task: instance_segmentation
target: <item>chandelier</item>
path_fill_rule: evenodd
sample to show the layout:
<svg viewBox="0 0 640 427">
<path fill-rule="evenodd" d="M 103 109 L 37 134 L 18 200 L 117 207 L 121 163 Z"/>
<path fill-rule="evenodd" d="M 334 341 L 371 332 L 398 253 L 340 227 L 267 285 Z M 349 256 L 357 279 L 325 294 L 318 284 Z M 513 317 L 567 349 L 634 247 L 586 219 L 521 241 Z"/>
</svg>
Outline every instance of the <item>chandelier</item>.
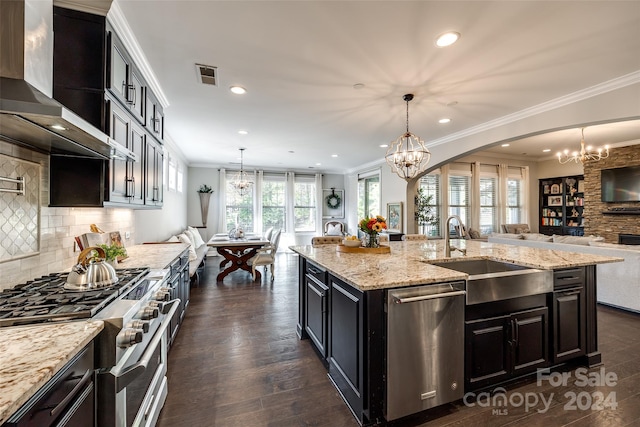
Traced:
<svg viewBox="0 0 640 427">
<path fill-rule="evenodd" d="M 241 166 L 240 171 L 233 176 L 231 180 L 231 184 L 240 195 L 242 196 L 251 190 L 253 183 L 249 178 L 249 175 L 244 171 L 243 166 L 243 153 L 246 148 L 240 148 L 241 158 Z"/>
<path fill-rule="evenodd" d="M 575 151 L 571 153 L 567 150 L 557 153 L 558 160 L 561 164 L 565 164 L 571 161 L 584 164 L 587 161 L 598 161 L 609 157 L 609 146 L 605 144 L 604 148 L 599 148 L 595 149 L 591 146 L 585 147 L 584 134 L 584 127 L 581 130 L 582 135 L 581 142 L 581 148 L 579 152 Z"/>
<path fill-rule="evenodd" d="M 403 99 L 406 103 L 406 132 L 391 143 L 385 156 L 387 164 L 391 167 L 392 171 L 405 180 L 409 180 L 426 170 L 427 163 L 430 161 L 431 154 L 421 139 L 417 136 L 409 132 L 409 103 L 413 98 L 414 94 L 404 94 Z"/>
</svg>

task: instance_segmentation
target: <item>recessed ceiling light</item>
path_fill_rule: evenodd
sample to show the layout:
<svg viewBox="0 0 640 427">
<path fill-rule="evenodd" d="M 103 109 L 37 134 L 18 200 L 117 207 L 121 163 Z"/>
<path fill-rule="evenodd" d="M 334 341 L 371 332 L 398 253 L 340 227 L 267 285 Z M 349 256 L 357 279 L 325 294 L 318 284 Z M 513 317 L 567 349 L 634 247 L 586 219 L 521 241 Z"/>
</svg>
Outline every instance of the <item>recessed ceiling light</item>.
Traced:
<svg viewBox="0 0 640 427">
<path fill-rule="evenodd" d="M 449 118 L 443 118 L 438 121 L 441 124 L 446 124 L 451 122 L 451 119 Z"/>
<path fill-rule="evenodd" d="M 243 135 L 247 135 L 248 133 L 248 131 L 244 130 L 240 130 L 239 129 L 238 134 Z"/>
<path fill-rule="evenodd" d="M 332 154 L 331 157 L 337 158 L 339 156 L 336 154 Z"/>
<path fill-rule="evenodd" d="M 288 153 L 292 153 L 292 154 L 296 152 L 292 150 L 289 150 Z"/>
<path fill-rule="evenodd" d="M 314 165 L 319 166 L 321 165 L 321 163 L 317 163 Z"/>
<path fill-rule="evenodd" d="M 246 89 L 240 86 L 231 86 L 230 89 L 231 92 L 235 94 L 244 94 L 246 93 Z"/>
<path fill-rule="evenodd" d="M 502 144 L 501 147 L 508 147 L 511 145 L 507 143 L 504 144 Z"/>
<path fill-rule="evenodd" d="M 552 150 L 550 149 L 543 149 L 543 152 L 547 153 L 545 152 L 549 152 Z"/>
<path fill-rule="evenodd" d="M 388 146 L 388 144 L 382 144 L 378 146 L 382 148 L 387 148 Z"/>
<path fill-rule="evenodd" d="M 357 83 L 353 85 L 353 88 L 356 89 L 361 89 L 365 87 L 366 86 L 362 83 Z"/>
<path fill-rule="evenodd" d="M 460 37 L 460 33 L 454 32 L 448 32 L 437 36 L 435 44 L 439 47 L 446 47 L 451 45 L 455 43 Z"/>
<path fill-rule="evenodd" d="M 63 131 L 67 130 L 66 128 L 60 125 L 56 124 L 52 125 L 50 127 L 55 130 Z"/>
</svg>

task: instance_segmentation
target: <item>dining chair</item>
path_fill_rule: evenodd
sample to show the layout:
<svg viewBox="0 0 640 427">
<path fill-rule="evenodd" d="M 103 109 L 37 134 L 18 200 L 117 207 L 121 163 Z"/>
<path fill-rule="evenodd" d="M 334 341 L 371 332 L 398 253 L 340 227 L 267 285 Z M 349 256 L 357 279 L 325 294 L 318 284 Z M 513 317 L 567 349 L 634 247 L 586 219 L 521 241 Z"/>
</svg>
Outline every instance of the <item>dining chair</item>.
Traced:
<svg viewBox="0 0 640 427">
<path fill-rule="evenodd" d="M 409 241 L 414 241 L 427 240 L 427 236 L 424 234 L 407 234 L 404 236 L 404 240 Z"/>
<path fill-rule="evenodd" d="M 330 244 L 340 244 L 343 238 L 339 236 L 314 236 L 311 240 L 312 246 L 316 246 Z"/>
<path fill-rule="evenodd" d="M 274 229 L 274 227 L 268 227 L 264 234 L 264 238 L 267 240 L 271 241 L 271 239 Z"/>
<path fill-rule="evenodd" d="M 249 263 L 252 267 L 252 275 L 254 282 L 256 279 L 256 268 L 259 266 L 265 266 L 264 272 L 266 275 L 266 266 L 270 266 L 271 276 L 271 281 L 274 281 L 274 269 L 275 259 L 279 243 L 281 233 L 282 229 L 278 229 L 272 233 L 270 243 L 259 249 L 254 257 L 249 260 Z"/>
</svg>

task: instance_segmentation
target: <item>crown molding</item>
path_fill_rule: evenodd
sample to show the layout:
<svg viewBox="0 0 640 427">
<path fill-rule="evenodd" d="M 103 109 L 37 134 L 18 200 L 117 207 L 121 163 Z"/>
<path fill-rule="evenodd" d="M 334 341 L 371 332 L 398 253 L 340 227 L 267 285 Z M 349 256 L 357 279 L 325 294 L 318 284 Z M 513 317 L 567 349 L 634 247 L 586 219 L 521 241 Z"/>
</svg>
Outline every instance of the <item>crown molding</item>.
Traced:
<svg viewBox="0 0 640 427">
<path fill-rule="evenodd" d="M 114 29 L 130 55 L 132 56 L 135 63 L 140 70 L 147 83 L 151 88 L 161 105 L 165 108 L 169 106 L 169 102 L 160 85 L 147 59 L 129 25 L 119 5 L 118 1 L 113 1 L 107 17 L 107 19 Z"/>
<path fill-rule="evenodd" d="M 483 132 L 519 121 L 534 116 L 590 98 L 635 84 L 640 83 L 640 70 L 628 74 L 581 90 L 537 105 L 467 129 L 430 142 L 426 145 L 430 148 Z"/>
<path fill-rule="evenodd" d="M 85 0 L 54 0 L 52 5 L 60 7 L 102 16 L 106 16 L 112 4 L 112 0 L 93 0 L 89 1 Z"/>
</svg>

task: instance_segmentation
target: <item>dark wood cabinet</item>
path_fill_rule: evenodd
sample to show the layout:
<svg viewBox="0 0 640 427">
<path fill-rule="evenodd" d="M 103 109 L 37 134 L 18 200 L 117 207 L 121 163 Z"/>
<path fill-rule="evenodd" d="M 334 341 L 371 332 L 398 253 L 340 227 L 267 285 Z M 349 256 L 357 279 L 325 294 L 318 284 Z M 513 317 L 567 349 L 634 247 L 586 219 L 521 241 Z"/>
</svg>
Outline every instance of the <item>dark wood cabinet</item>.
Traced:
<svg viewBox="0 0 640 427">
<path fill-rule="evenodd" d="M 330 308 L 331 314 L 331 324 L 329 334 L 329 375 L 354 413 L 362 420 L 364 384 L 365 342 L 364 331 L 364 294 L 329 274 L 331 298 Z"/>
<path fill-rule="evenodd" d="M 582 268 L 562 270 L 554 272 L 554 290 L 551 303 L 552 309 L 551 313 L 553 333 L 552 332 L 553 362 L 560 363 L 586 354 L 586 311 L 584 281 L 584 272 Z"/>
<path fill-rule="evenodd" d="M 148 138 L 146 142 L 146 146 L 145 161 L 146 165 L 145 194 L 145 199 L 144 203 L 147 205 L 162 206 L 163 200 L 163 177 L 162 173 L 163 169 L 164 152 L 161 146 Z"/>
<path fill-rule="evenodd" d="M 506 379 L 510 376 L 510 360 L 511 348 L 509 338 L 509 315 L 493 318 L 466 322 L 466 332 L 465 367 L 468 386 L 472 389 L 499 382 Z"/>
<path fill-rule="evenodd" d="M 107 39 L 108 45 L 107 68 L 107 88 L 114 96 L 120 102 L 129 109 L 133 117 L 142 124 L 146 125 L 145 107 L 146 97 L 145 99 L 146 84 L 140 72 L 137 68 L 118 37 L 112 29 L 107 26 Z"/>
<path fill-rule="evenodd" d="M 187 310 L 190 299 L 190 287 L 188 251 L 185 251 L 178 257 L 173 260 L 169 265 L 170 274 L 168 282 L 168 286 L 171 300 L 176 299 L 180 299 L 179 307 L 171 320 L 167 332 L 167 336 L 169 347 L 171 347 L 176 337 Z"/>
<path fill-rule="evenodd" d="M 145 104 L 146 112 L 146 129 L 160 142 L 162 142 L 164 137 L 164 114 L 162 106 L 154 95 L 150 90 L 146 90 L 146 100 Z"/>
<path fill-rule="evenodd" d="M 163 151 L 157 144 L 162 143 L 164 128 L 164 118 L 162 107 L 153 93 L 147 86 L 142 74 L 116 34 L 106 21 L 105 17 L 55 6 L 54 11 L 54 97 L 65 106 L 138 156 L 137 162 L 116 158 L 101 160 L 71 157 L 65 160 L 57 159 L 51 164 L 49 180 L 51 184 L 49 205 L 86 207 L 123 206 L 134 208 L 161 208 L 163 200 Z M 78 186 L 79 191 L 70 194 L 64 186 Z"/>
<path fill-rule="evenodd" d="M 329 287 L 326 285 L 327 275 L 326 271 L 320 267 L 309 262 L 306 263 L 305 284 L 305 318 L 304 327 L 306 332 L 318 351 L 322 358 L 326 359 L 328 352 L 328 329 L 329 321 L 328 317 L 329 291 Z"/>
<path fill-rule="evenodd" d="M 540 217 L 539 228 L 540 233 L 550 235 L 554 234 L 561 235 L 584 235 L 583 215 L 584 205 L 584 196 L 583 192 L 584 176 L 569 176 L 563 177 L 544 179 L 539 180 L 540 207 L 539 212 Z"/>
<path fill-rule="evenodd" d="M 467 389 L 473 390 L 495 384 L 513 377 L 532 372 L 539 368 L 547 366 L 549 361 L 548 353 L 548 310 L 546 306 L 490 318 L 466 321 L 466 351 L 465 374 Z"/>
<path fill-rule="evenodd" d="M 139 125 L 131 120 L 130 116 L 114 100 L 108 99 L 109 119 L 109 135 L 116 141 L 138 155 L 139 161 L 135 162 L 115 157 L 109 161 L 109 193 L 106 199 L 110 202 L 144 205 L 144 193 L 143 188 L 144 178 L 144 149 L 146 141 L 145 131 Z"/>
</svg>

